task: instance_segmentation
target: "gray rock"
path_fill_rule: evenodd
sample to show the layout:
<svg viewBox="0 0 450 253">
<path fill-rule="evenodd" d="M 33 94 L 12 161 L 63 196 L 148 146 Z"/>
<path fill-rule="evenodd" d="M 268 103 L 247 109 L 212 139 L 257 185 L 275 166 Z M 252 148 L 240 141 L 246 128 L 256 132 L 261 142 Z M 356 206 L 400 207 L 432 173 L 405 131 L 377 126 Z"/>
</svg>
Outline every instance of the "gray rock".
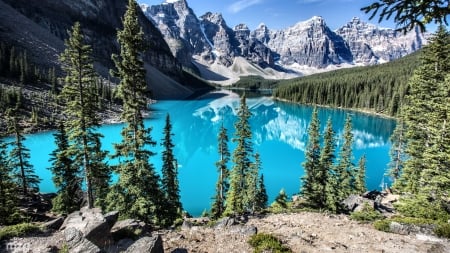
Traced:
<svg viewBox="0 0 450 253">
<path fill-rule="evenodd" d="M 428 235 L 435 235 L 434 230 L 435 226 L 433 225 L 423 225 L 419 226 L 411 224 L 404 224 L 396 222 L 391 222 L 389 226 L 389 230 L 391 233 L 402 234 L 400 235 L 419 234 L 417 233 Z"/>
<path fill-rule="evenodd" d="M 353 212 L 357 207 L 364 203 L 365 199 L 362 197 L 358 195 L 352 194 L 344 200 L 342 202 L 343 206 L 349 211 Z"/>
<path fill-rule="evenodd" d="M 236 224 L 236 222 L 234 218 L 229 217 L 225 217 L 217 221 L 216 226 L 215 224 L 216 228 L 222 228 L 229 227 Z"/>
<path fill-rule="evenodd" d="M 69 249 L 70 253 L 97 253 L 101 252 L 101 249 L 96 245 L 85 238 L 83 236 L 82 232 L 75 228 L 71 227 L 67 228 L 66 228 L 64 232 L 65 240 Z"/>
<path fill-rule="evenodd" d="M 117 211 L 112 211 L 110 212 L 105 214 L 104 217 L 104 218 L 106 221 L 110 226 L 112 228 L 117 221 L 118 220 L 119 212 Z"/>
<path fill-rule="evenodd" d="M 233 233 L 240 234 L 240 235 L 249 236 L 257 234 L 257 228 L 254 226 L 240 225 L 235 226 L 231 227 L 229 231 Z"/>
<path fill-rule="evenodd" d="M 64 217 L 59 217 L 55 219 L 47 222 L 42 225 L 45 229 L 52 229 L 56 230 L 60 229 L 60 228 L 64 222 Z"/>
<path fill-rule="evenodd" d="M 189 221 L 188 220 L 184 220 L 181 227 L 182 230 L 190 230 L 192 228 L 193 224 Z"/>
<path fill-rule="evenodd" d="M 115 241 L 118 241 L 125 238 L 131 238 L 133 239 L 143 235 L 147 233 L 149 233 L 150 229 L 144 222 L 138 220 L 132 219 L 125 219 L 127 220 L 122 220 L 115 223 L 111 230 L 110 229 L 111 234 Z"/>
<path fill-rule="evenodd" d="M 112 239 L 109 230 L 110 232 L 111 227 L 106 220 L 102 214 L 100 209 L 96 208 L 90 209 L 84 207 L 79 211 L 77 211 L 68 215 L 60 229 L 62 230 L 65 229 L 73 228 L 78 230 L 82 233 L 83 237 L 100 247 L 103 247 L 110 243 Z"/>
<path fill-rule="evenodd" d="M 160 235 L 156 235 L 158 236 L 147 237 L 149 236 L 143 237 L 141 238 L 132 244 L 125 252 L 128 253 L 164 253 L 163 243 L 162 239 Z"/>
</svg>

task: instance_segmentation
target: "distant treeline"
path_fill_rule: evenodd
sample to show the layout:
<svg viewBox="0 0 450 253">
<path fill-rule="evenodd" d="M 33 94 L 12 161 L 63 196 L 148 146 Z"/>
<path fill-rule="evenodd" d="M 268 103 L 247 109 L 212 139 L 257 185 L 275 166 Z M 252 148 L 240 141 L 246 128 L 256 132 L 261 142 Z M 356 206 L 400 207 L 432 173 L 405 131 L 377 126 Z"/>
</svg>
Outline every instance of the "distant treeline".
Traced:
<svg viewBox="0 0 450 253">
<path fill-rule="evenodd" d="M 396 116 L 407 92 L 407 83 L 414 71 L 420 63 L 419 57 L 420 52 L 415 53 L 389 63 L 365 67 L 359 67 L 344 69 L 287 80 L 282 80 L 277 83 L 277 87 L 273 93 L 274 97 L 298 103 L 324 105 L 335 107 L 350 108 L 374 111 L 380 113 L 392 116 Z"/>
</svg>

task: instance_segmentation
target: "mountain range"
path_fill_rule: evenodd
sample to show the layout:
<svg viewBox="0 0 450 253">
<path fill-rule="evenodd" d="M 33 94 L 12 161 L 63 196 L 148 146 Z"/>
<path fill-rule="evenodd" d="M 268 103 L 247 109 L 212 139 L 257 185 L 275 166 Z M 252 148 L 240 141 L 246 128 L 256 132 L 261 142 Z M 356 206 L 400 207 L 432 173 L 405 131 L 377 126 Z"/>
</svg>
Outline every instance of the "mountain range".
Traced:
<svg viewBox="0 0 450 253">
<path fill-rule="evenodd" d="M 279 30 L 272 30 L 263 24 L 252 31 L 243 23 L 230 28 L 221 14 L 208 12 L 198 17 L 189 6 L 187 0 L 168 0 L 161 4 L 149 6 L 142 3 L 141 8 L 150 21 L 160 30 L 175 57 L 185 66 L 195 69 L 201 73 L 203 78 L 223 84 L 228 84 L 234 82 L 242 75 L 259 75 L 269 79 L 288 78 L 344 67 L 379 64 L 399 58 L 418 50 L 426 43 L 427 34 L 422 34 L 417 28 L 406 34 L 387 28 L 381 28 L 375 25 L 367 23 L 357 18 L 351 19 L 348 23 L 333 31 L 327 25 L 323 17 L 315 16 L 308 20 L 299 22 L 291 27 Z"/>
<path fill-rule="evenodd" d="M 230 28 L 221 14 L 208 12 L 200 16 L 196 15 L 185 0 L 168 0 L 162 4 L 150 6 L 142 5 L 139 11 L 139 20 L 150 48 L 143 56 L 147 73 L 146 79 L 156 99 L 177 98 L 185 98 L 195 93 L 199 88 L 186 79 L 186 71 L 195 73 L 207 80 L 226 85 L 237 81 L 240 76 L 257 75 L 270 79 L 285 79 L 345 67 L 383 63 L 403 56 L 419 49 L 426 43 L 426 36 L 414 30 L 407 34 L 369 24 L 355 18 L 337 30 L 331 31 L 322 17 L 313 17 L 285 29 L 273 30 L 263 24 L 252 31 L 243 23 Z M 62 73 L 58 57 L 64 49 L 64 40 L 68 38 L 67 32 L 75 21 L 79 21 L 87 39 L 87 43 L 92 45 L 96 71 L 105 78 L 109 78 L 109 69 L 114 67 L 110 54 L 119 54 L 119 46 L 116 39 L 117 30 L 122 26 L 121 20 L 126 8 L 127 0 L 43 0 L 39 1 L 17 0 L 0 0 L 0 41 L 21 50 L 26 50 L 31 61 L 45 70 L 55 66 L 58 73 Z"/>
</svg>

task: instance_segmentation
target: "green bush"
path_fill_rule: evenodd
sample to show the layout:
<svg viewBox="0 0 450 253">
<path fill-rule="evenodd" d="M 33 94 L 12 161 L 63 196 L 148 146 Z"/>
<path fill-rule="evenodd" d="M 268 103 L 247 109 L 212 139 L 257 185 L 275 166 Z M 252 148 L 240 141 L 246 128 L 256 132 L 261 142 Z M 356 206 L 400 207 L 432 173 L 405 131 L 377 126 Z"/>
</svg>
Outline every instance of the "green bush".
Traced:
<svg viewBox="0 0 450 253">
<path fill-rule="evenodd" d="M 426 196 L 420 195 L 408 198 L 402 198 L 401 201 L 396 204 L 395 205 L 396 210 L 405 216 L 410 217 L 421 218 L 441 221 L 445 222 L 450 219 L 450 215 L 441 205 L 438 201 L 429 201 Z"/>
<path fill-rule="evenodd" d="M 254 252 L 257 253 L 267 252 L 278 253 L 290 253 L 292 252 L 288 247 L 284 246 L 280 240 L 274 236 L 273 235 L 261 233 L 262 234 L 256 234 L 251 237 L 249 241 L 249 244 L 254 248 Z"/>
<path fill-rule="evenodd" d="M 361 211 L 353 212 L 350 216 L 351 219 L 362 222 L 371 222 L 382 219 L 384 218 L 382 214 L 375 210 L 366 203 L 365 203 L 362 210 Z"/>
<path fill-rule="evenodd" d="M 40 231 L 42 231 L 40 227 L 36 225 L 28 223 L 20 223 L 22 224 L 18 224 L 4 227 L 0 229 L 0 241 L 3 240 L 9 239 L 15 237 L 20 237 L 33 233 Z"/>
<path fill-rule="evenodd" d="M 441 237 L 450 238 L 450 224 L 448 223 L 442 223 L 438 225 L 434 231 L 437 236 Z"/>
<path fill-rule="evenodd" d="M 391 221 L 389 220 L 378 220 L 373 223 L 373 224 L 375 228 L 376 229 L 380 231 L 386 232 L 390 232 L 390 225 Z"/>
</svg>

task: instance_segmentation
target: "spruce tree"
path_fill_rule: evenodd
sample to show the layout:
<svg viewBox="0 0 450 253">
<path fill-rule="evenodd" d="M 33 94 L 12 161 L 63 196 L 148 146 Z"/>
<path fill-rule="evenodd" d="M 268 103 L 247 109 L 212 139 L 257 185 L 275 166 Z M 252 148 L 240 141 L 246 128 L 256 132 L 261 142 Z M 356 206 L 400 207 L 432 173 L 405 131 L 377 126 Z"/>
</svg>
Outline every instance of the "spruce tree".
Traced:
<svg viewBox="0 0 450 253">
<path fill-rule="evenodd" d="M 415 72 L 409 83 L 409 87 L 407 97 L 407 101 L 402 108 L 403 112 L 401 116 L 406 128 L 405 135 L 407 140 L 406 153 L 408 158 L 404 165 L 403 171 L 396 186 L 398 190 L 417 194 L 429 185 L 432 180 L 433 174 L 445 177 L 448 165 L 445 161 L 445 157 L 448 152 L 448 145 L 444 145 L 448 131 L 448 82 L 444 79 L 450 72 L 450 35 L 443 26 L 440 26 L 432 38 L 430 38 L 430 43 L 423 49 L 422 64 Z"/>
<path fill-rule="evenodd" d="M 95 102 L 96 94 L 92 92 L 92 86 L 94 86 L 96 78 L 93 64 L 92 53 L 92 48 L 84 42 L 84 37 L 80 25 L 77 21 L 69 32 L 69 39 L 65 41 L 66 49 L 61 55 L 60 59 L 63 65 L 63 68 L 66 73 L 65 80 L 65 85 L 60 96 L 67 103 L 64 112 L 68 118 L 66 122 L 70 153 L 73 157 L 73 163 L 81 168 L 84 175 L 87 194 L 87 202 L 88 208 L 93 208 L 95 199 L 93 188 L 94 175 L 96 174 L 95 170 L 99 168 L 97 162 L 102 161 L 105 157 L 105 153 L 101 151 L 100 138 L 103 136 L 96 131 L 100 124 L 100 119 L 97 114 L 98 108 Z"/>
<path fill-rule="evenodd" d="M 333 165 L 335 158 L 335 150 L 336 146 L 335 139 L 335 134 L 332 127 L 332 123 L 331 118 L 329 118 L 325 129 L 324 138 L 323 136 L 324 142 L 323 147 L 321 150 L 319 161 L 320 175 L 317 180 L 322 183 L 320 183 L 320 192 L 321 192 L 319 204 L 320 202 L 319 208 L 326 208 L 335 212 L 337 211 L 337 206 L 339 203 L 337 193 L 335 186 L 336 181 L 335 177 L 335 173 L 333 169 Z"/>
<path fill-rule="evenodd" d="M 217 180 L 215 196 L 213 197 L 214 201 L 211 208 L 211 214 L 212 218 L 216 219 L 222 216 L 222 215 L 225 210 L 225 206 L 226 194 L 228 190 L 229 186 L 229 172 L 227 166 L 230 159 L 230 153 L 228 147 L 228 139 L 227 130 L 222 123 L 218 136 L 218 151 L 220 158 L 216 163 L 217 170 L 219 175 Z"/>
<path fill-rule="evenodd" d="M 261 174 L 258 181 L 257 193 L 255 201 L 255 209 L 256 211 L 260 211 L 264 210 L 267 206 L 268 202 L 268 197 L 264 181 L 264 176 L 265 175 Z"/>
<path fill-rule="evenodd" d="M 308 203 L 309 204 L 314 207 L 319 207 L 323 204 L 321 204 L 322 195 L 324 191 L 320 188 L 325 186 L 325 184 L 319 185 L 326 182 L 319 182 L 320 164 L 319 160 L 320 158 L 320 137 L 319 133 L 320 123 L 318 116 L 318 112 L 317 108 L 314 108 L 312 115 L 311 121 L 308 130 L 308 140 L 307 145 L 305 151 L 305 160 L 302 164 L 305 173 L 302 178 L 302 182 L 301 193 Z"/>
<path fill-rule="evenodd" d="M 16 191 L 17 193 L 17 188 L 13 181 L 11 168 L 8 163 L 7 144 L 3 140 L 3 136 L 0 136 L 0 225 L 6 225 L 15 222 L 18 213 Z"/>
<path fill-rule="evenodd" d="M 261 168 L 261 161 L 259 153 L 255 153 L 254 158 L 254 163 L 251 164 L 245 176 L 245 193 L 244 197 L 245 209 L 253 213 L 256 211 L 257 207 L 256 208 L 256 203 L 258 192 L 258 188 L 259 172 Z"/>
<path fill-rule="evenodd" d="M 397 123 L 396 127 L 390 138 L 391 143 L 391 148 L 389 153 L 390 155 L 390 161 L 388 165 L 388 169 L 387 174 L 393 179 L 394 187 L 396 184 L 398 179 L 403 171 L 404 163 L 406 159 L 406 144 L 405 129 L 405 125 L 401 119 Z"/>
<path fill-rule="evenodd" d="M 351 118 L 348 114 L 345 121 L 343 137 L 344 139 L 339 153 L 339 157 L 338 162 L 334 170 L 337 177 L 338 186 L 335 191 L 338 191 L 339 199 L 342 200 L 349 196 L 352 193 L 354 193 L 354 169 L 352 159 L 353 158 L 352 154 L 353 134 L 351 133 L 352 127 Z"/>
<path fill-rule="evenodd" d="M 57 131 L 54 135 L 56 147 L 50 155 L 50 159 L 51 165 L 50 169 L 53 175 L 52 179 L 54 184 L 57 189 L 57 196 L 52 200 L 53 206 L 53 211 L 60 213 L 64 213 L 68 214 L 79 209 L 82 199 L 82 187 L 81 189 L 82 178 L 80 174 L 80 168 L 74 165 L 70 154 L 69 153 L 69 143 L 64 124 L 60 121 Z"/>
<path fill-rule="evenodd" d="M 25 196 L 30 192 L 27 190 L 31 189 L 35 191 L 39 191 L 39 185 L 40 181 L 39 177 L 35 174 L 33 166 L 29 161 L 30 157 L 30 151 L 24 144 L 25 139 L 22 128 L 19 124 L 18 119 L 14 116 L 8 115 L 9 132 L 13 134 L 14 140 L 11 144 L 12 148 L 9 154 L 8 166 L 12 169 L 12 178 L 17 184 L 23 195 Z"/>
<path fill-rule="evenodd" d="M 174 156 L 173 151 L 174 145 L 172 139 L 173 134 L 172 131 L 172 125 L 170 121 L 170 117 L 167 113 L 164 130 L 164 137 L 161 144 L 164 148 L 164 150 L 162 153 L 162 183 L 161 187 L 164 194 L 164 203 L 162 208 L 165 212 L 163 224 L 166 225 L 172 225 L 177 218 L 181 217 L 182 206 L 180 200 L 180 192 L 178 178 L 178 173 L 177 162 Z"/>
<path fill-rule="evenodd" d="M 355 179 L 355 183 L 354 187 L 355 189 L 355 193 L 361 194 L 367 191 L 365 176 L 366 176 L 366 157 L 364 154 L 360 159 L 358 163 L 358 166 L 355 172 L 356 172 Z"/>
<path fill-rule="evenodd" d="M 117 35 L 120 46 L 120 55 L 112 55 L 117 71 L 112 73 L 120 79 L 117 96 L 123 101 L 123 112 L 120 118 L 126 123 L 121 131 L 122 142 L 114 145 L 115 153 L 112 157 L 118 159 L 119 163 L 116 168 L 119 178 L 108 195 L 108 210 L 119 210 L 121 218 L 137 218 L 149 223 L 159 223 L 162 218 L 161 202 L 163 197 L 159 183 L 160 179 L 149 159 L 154 153 L 146 148 L 156 145 L 150 136 L 151 128 L 144 127 L 143 112 L 147 107 L 147 85 L 145 81 L 145 71 L 142 56 L 145 46 L 143 32 L 138 21 L 137 11 L 138 6 L 134 0 L 129 0 L 127 9 L 123 19 L 123 29 L 118 31 Z"/>
<path fill-rule="evenodd" d="M 236 131 L 233 140 L 236 144 L 236 147 L 232 155 L 233 166 L 230 173 L 230 188 L 227 194 L 225 214 L 230 215 L 243 214 L 247 206 L 245 202 L 246 188 L 246 176 L 252 163 L 251 158 L 253 154 L 252 139 L 252 134 L 249 121 L 251 114 L 247 106 L 245 93 L 241 98 L 240 103 L 240 107 L 237 113 L 238 118 L 235 127 Z"/>
</svg>

